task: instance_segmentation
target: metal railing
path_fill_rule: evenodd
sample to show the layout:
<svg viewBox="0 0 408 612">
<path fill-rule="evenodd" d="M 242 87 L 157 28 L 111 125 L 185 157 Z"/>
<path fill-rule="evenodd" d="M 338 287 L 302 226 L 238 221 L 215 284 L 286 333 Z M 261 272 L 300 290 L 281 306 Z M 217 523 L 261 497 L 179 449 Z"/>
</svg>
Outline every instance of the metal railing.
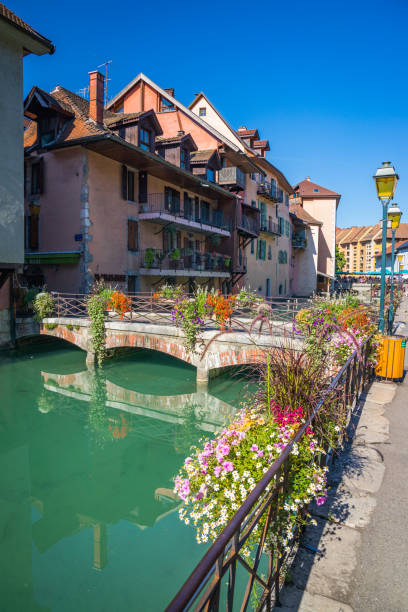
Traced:
<svg viewBox="0 0 408 612">
<path fill-rule="evenodd" d="M 279 544 L 274 544 L 268 537 L 268 529 L 279 512 L 279 499 L 286 494 L 289 475 L 289 458 L 294 445 L 305 435 L 308 427 L 312 425 L 318 412 L 324 408 L 325 402 L 332 401 L 334 395 L 350 418 L 353 407 L 370 379 L 371 371 L 367 364 L 370 338 L 362 345 L 362 359 L 355 352 L 332 380 L 323 397 L 314 408 L 310 416 L 288 443 L 278 458 L 252 491 L 196 567 L 167 608 L 165 612 L 179 612 L 193 609 L 197 611 L 205 610 L 218 611 L 221 606 L 220 602 L 225 600 L 223 608 L 230 612 L 234 609 L 247 610 L 255 581 L 261 587 L 262 593 L 257 603 L 256 610 L 271 610 L 272 605 L 280 605 L 279 594 L 283 581 L 281 575 L 281 571 L 287 556 Z M 241 553 L 255 528 L 265 517 L 265 522 L 257 539 L 257 546 L 252 568 Z M 238 602 L 236 573 L 238 564 L 248 573 L 248 579 L 245 591 Z M 260 567 L 262 555 L 266 555 L 268 559 L 267 574 L 261 574 Z"/>
<path fill-rule="evenodd" d="M 257 236 L 259 233 L 259 221 L 248 216 L 242 213 L 237 223 L 237 228 L 244 231 Z"/>
<path fill-rule="evenodd" d="M 243 326 L 249 326 L 254 317 L 258 315 L 261 309 L 263 314 L 273 325 L 284 326 L 286 336 L 293 336 L 292 320 L 299 310 L 309 304 L 309 301 L 296 298 L 260 298 L 255 302 L 251 301 L 245 302 L 236 301 L 226 329 L 243 332 Z M 141 293 L 135 294 L 125 293 L 128 299 L 128 310 L 122 315 L 110 309 L 107 304 L 106 317 L 107 321 L 119 320 L 131 323 L 145 323 L 163 325 L 174 325 L 173 311 L 178 298 L 165 298 L 159 295 L 159 287 L 156 293 Z M 52 292 L 55 305 L 52 316 L 83 319 L 88 319 L 87 305 L 90 295 L 86 294 L 73 294 Z M 203 329 L 217 329 L 213 320 L 207 320 Z M 263 333 L 269 333 L 265 328 Z M 186 293 L 183 297 L 189 297 Z"/>
<path fill-rule="evenodd" d="M 195 271 L 224 272 L 229 272 L 231 267 L 231 257 L 218 254 L 203 253 L 193 250 L 190 252 L 180 249 L 178 253 L 175 249 L 173 252 L 165 252 L 161 250 L 152 248 L 140 252 L 139 266 L 143 269 L 176 270 Z"/>
<path fill-rule="evenodd" d="M 271 220 L 273 219 L 265 219 L 261 217 L 260 227 L 260 231 L 263 232 L 269 233 L 271 234 L 282 235 L 282 233 L 281 228 L 280 228 L 278 223 L 277 223 Z"/>
<path fill-rule="evenodd" d="M 192 198 L 188 201 L 184 200 L 169 200 L 164 193 L 155 193 L 147 195 L 147 203 L 139 203 L 139 211 L 140 219 L 143 220 L 143 214 L 149 214 L 150 219 L 152 214 L 158 217 L 165 215 L 173 216 L 177 221 L 187 224 L 190 222 L 198 223 L 202 226 L 209 226 L 227 231 L 231 231 L 232 227 L 232 220 L 225 217 L 224 211 L 220 210 L 208 209 L 201 206 L 197 208 Z"/>
<path fill-rule="evenodd" d="M 261 181 L 257 186 L 257 193 L 271 199 L 276 202 L 283 202 L 283 190 L 279 188 L 276 184 L 265 181 Z"/>
</svg>

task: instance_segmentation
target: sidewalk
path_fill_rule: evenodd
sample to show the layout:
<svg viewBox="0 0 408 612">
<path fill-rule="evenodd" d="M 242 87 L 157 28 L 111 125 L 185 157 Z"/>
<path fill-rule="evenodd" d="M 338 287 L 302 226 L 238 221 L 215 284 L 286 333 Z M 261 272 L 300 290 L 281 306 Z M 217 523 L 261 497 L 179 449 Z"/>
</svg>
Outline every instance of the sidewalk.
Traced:
<svg viewBox="0 0 408 612">
<path fill-rule="evenodd" d="M 408 582 L 407 578 L 408 534 L 405 517 L 408 507 L 408 375 L 402 384 L 374 382 L 367 395 L 359 403 L 355 418 L 356 426 L 355 435 L 348 449 L 342 453 L 328 474 L 329 496 L 325 506 L 311 508 L 318 525 L 307 527 L 288 576 L 288 584 L 282 592 L 282 607 L 275 607 L 275 611 L 328 612 L 408 612 Z M 397 334 L 408 336 L 408 299 L 399 310 Z"/>
</svg>

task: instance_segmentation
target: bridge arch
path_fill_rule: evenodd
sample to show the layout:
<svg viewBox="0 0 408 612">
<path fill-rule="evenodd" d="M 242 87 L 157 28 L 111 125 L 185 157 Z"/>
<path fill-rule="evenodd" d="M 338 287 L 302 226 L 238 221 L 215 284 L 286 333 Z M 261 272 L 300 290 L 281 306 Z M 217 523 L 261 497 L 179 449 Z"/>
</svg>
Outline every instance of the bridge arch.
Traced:
<svg viewBox="0 0 408 612">
<path fill-rule="evenodd" d="M 176 358 L 189 364 L 194 366 L 198 366 L 199 357 L 191 354 L 185 347 L 182 339 L 169 338 L 164 336 L 157 336 L 150 334 L 131 332 L 130 333 L 113 331 L 106 329 L 106 340 L 105 345 L 107 350 L 111 349 L 128 347 L 146 349 L 163 353 Z"/>
<path fill-rule="evenodd" d="M 42 324 L 40 331 L 40 335 L 50 336 L 54 337 L 59 338 L 80 348 L 86 352 L 90 351 L 89 350 L 89 346 L 87 334 L 82 327 L 78 330 L 72 330 L 68 329 L 66 325 L 59 325 L 52 329 L 48 329 Z"/>
</svg>

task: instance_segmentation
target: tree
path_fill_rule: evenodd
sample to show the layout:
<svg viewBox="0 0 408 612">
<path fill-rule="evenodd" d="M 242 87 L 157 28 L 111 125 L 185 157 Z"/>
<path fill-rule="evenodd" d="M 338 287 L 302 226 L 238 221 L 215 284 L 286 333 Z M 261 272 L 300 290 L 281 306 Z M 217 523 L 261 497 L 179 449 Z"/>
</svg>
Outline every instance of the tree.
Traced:
<svg viewBox="0 0 408 612">
<path fill-rule="evenodd" d="M 338 246 L 336 246 L 335 257 L 335 265 L 336 273 L 342 272 L 346 264 L 346 259 L 344 253 L 340 250 Z"/>
</svg>

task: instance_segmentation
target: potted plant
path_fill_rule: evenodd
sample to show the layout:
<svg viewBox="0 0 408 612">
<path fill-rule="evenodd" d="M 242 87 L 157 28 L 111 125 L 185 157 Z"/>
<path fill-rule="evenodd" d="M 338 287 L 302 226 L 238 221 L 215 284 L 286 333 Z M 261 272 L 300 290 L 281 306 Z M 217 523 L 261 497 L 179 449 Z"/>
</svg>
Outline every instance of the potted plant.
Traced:
<svg viewBox="0 0 408 612">
<path fill-rule="evenodd" d="M 144 264 L 146 268 L 152 268 L 154 263 L 155 256 L 154 249 L 150 247 L 145 251 Z"/>
<path fill-rule="evenodd" d="M 231 262 L 231 258 L 230 256 L 226 256 L 224 259 L 224 264 L 227 269 L 231 268 L 230 267 Z"/>
</svg>

